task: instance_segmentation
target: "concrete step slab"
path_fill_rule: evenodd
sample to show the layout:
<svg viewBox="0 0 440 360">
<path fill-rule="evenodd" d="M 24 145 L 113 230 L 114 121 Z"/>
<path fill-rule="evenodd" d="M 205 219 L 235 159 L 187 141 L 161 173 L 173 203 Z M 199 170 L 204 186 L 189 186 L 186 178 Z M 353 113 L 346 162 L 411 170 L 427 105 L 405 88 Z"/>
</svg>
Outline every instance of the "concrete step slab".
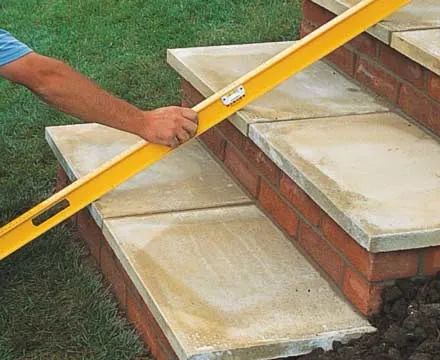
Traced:
<svg viewBox="0 0 440 360">
<path fill-rule="evenodd" d="M 371 252 L 380 252 L 418 248 L 440 245 L 440 144 L 438 140 L 396 114 L 388 113 L 327 118 L 251 125 L 250 138 L 302 188 L 362 246 Z"/>
<path fill-rule="evenodd" d="M 235 125 L 246 135 L 248 131 L 248 125 L 253 123 L 262 122 L 357 114 L 376 112 L 383 112 L 389 110 L 380 101 L 365 92 L 358 86 L 324 63 L 319 62 L 286 81 L 275 89 L 249 105 L 232 118 Z M 178 49 L 168 50 L 168 63 L 183 77 L 205 96 L 210 95 L 259 65 L 294 43 L 292 42 L 281 42 L 277 43 L 266 43 L 224 46 Z"/>
<path fill-rule="evenodd" d="M 440 2 L 437 0 L 412 0 L 409 4 L 393 14 L 377 25 L 372 27 L 369 31 L 375 37 L 387 44 L 390 44 L 392 33 L 401 31 L 425 29 L 440 28 Z M 361 1 L 362 0 L 311 0 L 315 3 L 331 11 L 336 14 L 340 14 Z"/>
<path fill-rule="evenodd" d="M 375 330 L 341 298 L 282 233 L 254 206 L 253 205 L 104 220 L 104 235 L 163 330 L 180 359 L 273 359 L 306 353 L 317 347 L 329 348 L 333 340 L 346 340 Z"/>
<path fill-rule="evenodd" d="M 249 203 L 250 199 L 213 158 L 209 154 L 198 141 L 192 141 L 174 152 L 165 159 L 139 174 L 102 197 L 91 206 L 92 214 L 97 222 L 101 227 L 103 219 L 113 217 L 146 214 Z M 81 124 L 77 125 L 52 127 L 46 128 L 46 138 L 57 158 L 71 180 L 77 179 L 95 170 L 101 165 L 132 146 L 140 140 L 137 136 L 96 124 Z"/>
<path fill-rule="evenodd" d="M 438 75 L 440 75 L 440 26 L 436 29 L 422 30 L 398 32 L 393 33 L 391 44 L 392 47 L 409 58 L 426 67 Z"/>
</svg>

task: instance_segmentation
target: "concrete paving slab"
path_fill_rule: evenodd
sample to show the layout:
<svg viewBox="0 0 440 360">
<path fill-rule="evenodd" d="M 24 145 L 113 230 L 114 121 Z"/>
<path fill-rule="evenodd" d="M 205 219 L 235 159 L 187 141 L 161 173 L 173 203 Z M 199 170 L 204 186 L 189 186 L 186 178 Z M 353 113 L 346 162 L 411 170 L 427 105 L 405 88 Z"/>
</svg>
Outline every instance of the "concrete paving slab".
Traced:
<svg viewBox="0 0 440 360">
<path fill-rule="evenodd" d="M 93 203 L 92 214 L 100 226 L 103 218 L 202 208 L 247 203 L 251 202 L 249 198 L 202 146 L 199 142 L 195 140 L 178 149 L 165 159 L 142 172 Z M 80 125 L 49 127 L 46 131 L 46 137 L 58 160 L 72 180 L 78 179 L 94 170 L 105 162 L 129 148 L 140 140 L 137 136 L 96 124 L 82 124 Z"/>
<path fill-rule="evenodd" d="M 329 118 L 266 124 L 255 124 L 251 126 L 250 137 L 257 145 L 295 181 L 362 246 L 371 252 L 379 252 L 426 247 L 440 244 L 440 142 L 396 114 L 388 113 Z"/>
<path fill-rule="evenodd" d="M 285 82 L 275 89 L 251 104 L 233 118 L 234 123 L 246 136 L 249 124 L 259 122 L 275 121 L 296 119 L 387 111 L 387 108 L 376 99 L 365 92 L 352 82 L 348 80 L 325 63 L 320 62 L 303 71 Z M 205 96 L 209 96 L 267 60 L 293 43 L 289 42 L 269 43 L 208 47 L 168 50 L 168 63 L 184 78 L 188 81 Z"/>
<path fill-rule="evenodd" d="M 412 0 L 412 2 L 369 30 L 371 34 L 387 44 L 391 43 L 391 34 L 396 31 L 415 30 L 421 29 L 440 28 L 440 2 L 437 0 Z M 362 0 L 311 0 L 315 3 L 337 14 L 340 14 Z"/>
<path fill-rule="evenodd" d="M 436 29 L 399 32 L 394 33 L 392 37 L 391 46 L 403 54 L 437 74 L 440 75 L 440 28 Z"/>
<path fill-rule="evenodd" d="M 273 359 L 306 353 L 319 346 L 326 348 L 336 339 L 346 340 L 375 330 L 340 297 L 292 244 L 254 205 L 115 219 L 104 220 L 104 234 L 166 335 L 180 359 Z"/>
</svg>

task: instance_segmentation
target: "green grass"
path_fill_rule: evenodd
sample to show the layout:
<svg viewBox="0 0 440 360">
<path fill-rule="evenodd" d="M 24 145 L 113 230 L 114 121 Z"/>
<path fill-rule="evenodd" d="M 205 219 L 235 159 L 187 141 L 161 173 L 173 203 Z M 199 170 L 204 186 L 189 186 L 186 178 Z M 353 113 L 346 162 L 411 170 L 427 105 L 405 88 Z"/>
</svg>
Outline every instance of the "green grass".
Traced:
<svg viewBox="0 0 440 360">
<path fill-rule="evenodd" d="M 179 81 L 177 76 L 165 63 L 166 48 L 253 42 L 288 40 L 296 37 L 300 17 L 299 0 L 97 0 L 0 0 L 0 27 L 5 28 L 27 43 L 38 52 L 64 60 L 96 81 L 107 89 L 145 109 L 179 103 Z M 53 230 L 22 250 L 0 263 L 0 359 L 148 359 L 148 355 L 132 329 L 118 311 L 114 300 L 98 272 L 87 261 L 87 253 L 80 241 L 74 241 L 74 230 L 65 225 Z M 56 162 L 44 139 L 44 126 L 72 123 L 78 121 L 45 106 L 24 88 L 0 80 L 0 225 L 50 195 L 54 184 Z"/>
</svg>

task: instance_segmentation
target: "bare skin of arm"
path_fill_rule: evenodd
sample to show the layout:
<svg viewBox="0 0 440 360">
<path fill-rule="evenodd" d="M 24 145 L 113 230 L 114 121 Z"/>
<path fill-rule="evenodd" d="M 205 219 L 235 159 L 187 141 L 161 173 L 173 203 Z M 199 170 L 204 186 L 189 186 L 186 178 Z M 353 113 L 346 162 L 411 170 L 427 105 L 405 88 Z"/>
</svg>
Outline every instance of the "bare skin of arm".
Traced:
<svg viewBox="0 0 440 360">
<path fill-rule="evenodd" d="M 64 112 L 79 118 L 87 122 L 95 122 L 138 135 L 150 142 L 157 143 L 174 147 L 187 141 L 196 134 L 197 126 L 197 114 L 190 109 L 173 106 L 149 111 L 143 111 L 123 100 L 114 96 L 102 89 L 96 84 L 61 61 L 34 53 L 30 53 L 22 58 L 0 68 L 0 77 L 25 86 L 47 103 Z"/>
</svg>

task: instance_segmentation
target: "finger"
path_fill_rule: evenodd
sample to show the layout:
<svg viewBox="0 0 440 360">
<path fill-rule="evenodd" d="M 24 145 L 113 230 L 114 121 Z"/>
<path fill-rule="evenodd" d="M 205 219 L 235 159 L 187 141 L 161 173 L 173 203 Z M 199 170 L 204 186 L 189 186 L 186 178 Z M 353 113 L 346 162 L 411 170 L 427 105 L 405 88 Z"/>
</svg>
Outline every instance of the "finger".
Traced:
<svg viewBox="0 0 440 360">
<path fill-rule="evenodd" d="M 177 133 L 177 136 L 176 136 L 180 144 L 182 144 L 188 141 L 191 137 L 189 133 L 183 129 Z"/>
<path fill-rule="evenodd" d="M 197 130 L 197 125 L 194 123 L 190 121 L 185 121 L 182 126 L 184 130 L 188 133 L 190 137 L 192 137 L 196 134 Z"/>
<path fill-rule="evenodd" d="M 175 148 L 179 146 L 180 144 L 180 142 L 177 137 L 174 137 L 170 142 L 168 145 L 173 148 Z"/>
<path fill-rule="evenodd" d="M 197 124 L 198 122 L 198 116 L 197 112 L 193 111 L 192 109 L 186 108 L 182 108 L 182 116 L 183 116 L 187 119 Z"/>
</svg>

